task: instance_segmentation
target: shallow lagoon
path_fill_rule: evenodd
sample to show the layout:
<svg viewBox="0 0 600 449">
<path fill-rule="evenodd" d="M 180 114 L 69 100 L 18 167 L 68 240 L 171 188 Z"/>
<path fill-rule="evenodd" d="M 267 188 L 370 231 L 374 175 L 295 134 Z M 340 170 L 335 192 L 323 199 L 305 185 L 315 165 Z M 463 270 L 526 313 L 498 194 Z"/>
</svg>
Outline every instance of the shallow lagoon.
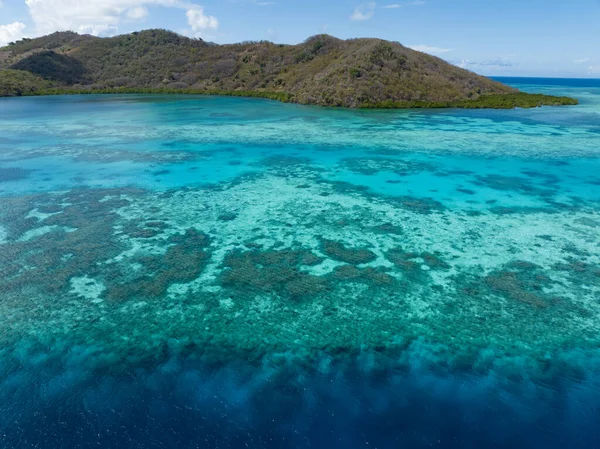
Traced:
<svg viewBox="0 0 600 449">
<path fill-rule="evenodd" d="M 208 97 L 90 96 L 1 99 L 0 104 L 0 440 L 4 447 L 416 447 L 466 448 L 597 447 L 600 436 L 600 336 L 600 84 L 512 80 L 525 90 L 579 97 L 580 107 L 506 111 L 353 111 L 316 108 L 252 99 Z"/>
</svg>

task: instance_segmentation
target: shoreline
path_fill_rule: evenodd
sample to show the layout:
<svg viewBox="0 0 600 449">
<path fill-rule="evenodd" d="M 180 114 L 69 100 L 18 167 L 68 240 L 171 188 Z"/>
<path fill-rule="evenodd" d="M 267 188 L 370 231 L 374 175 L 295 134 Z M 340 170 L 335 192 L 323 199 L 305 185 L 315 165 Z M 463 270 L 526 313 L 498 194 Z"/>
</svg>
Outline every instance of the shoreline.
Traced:
<svg viewBox="0 0 600 449">
<path fill-rule="evenodd" d="M 164 88 L 125 88 L 91 89 L 49 88 L 31 92 L 20 92 L 15 95 L 2 96 L 5 98 L 43 96 L 80 95 L 113 95 L 118 94 L 161 95 L 223 96 L 227 97 L 258 98 L 303 105 L 354 110 L 367 109 L 392 109 L 396 110 L 413 109 L 499 109 L 534 108 L 546 106 L 574 106 L 579 104 L 579 100 L 564 96 L 559 97 L 550 95 L 519 92 L 504 94 L 493 94 L 485 95 L 473 100 L 462 100 L 445 102 L 427 101 L 397 101 L 391 100 L 362 103 L 355 107 L 341 104 L 322 104 L 315 102 L 304 102 L 296 101 L 295 95 L 284 92 L 260 91 L 174 89 Z"/>
</svg>

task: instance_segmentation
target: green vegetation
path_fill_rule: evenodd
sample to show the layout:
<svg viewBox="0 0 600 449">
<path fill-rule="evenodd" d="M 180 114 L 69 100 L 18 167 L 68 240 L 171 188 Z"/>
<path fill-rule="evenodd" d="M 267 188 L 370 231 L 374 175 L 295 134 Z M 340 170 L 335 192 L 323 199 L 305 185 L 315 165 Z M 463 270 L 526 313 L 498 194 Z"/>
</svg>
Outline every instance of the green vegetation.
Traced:
<svg viewBox="0 0 600 449">
<path fill-rule="evenodd" d="M 16 55 L 21 55 L 36 50 L 50 50 L 59 48 L 70 43 L 76 43 L 83 40 L 96 39 L 92 36 L 88 35 L 79 35 L 73 32 L 56 32 L 49 35 L 33 39 L 25 38 L 17 42 L 10 43 L 5 49 L 9 50 Z"/>
<path fill-rule="evenodd" d="M 137 93 L 230 95 L 266 98 L 280 101 L 327 106 L 373 108 L 505 108 L 576 104 L 577 100 L 522 93 L 505 85 L 456 67 L 438 58 L 406 48 L 398 43 L 374 39 L 353 39 L 344 41 L 327 35 L 313 36 L 300 45 L 277 45 L 266 41 L 224 45 L 211 44 L 198 39 L 192 39 L 164 30 L 148 30 L 110 38 L 97 38 L 69 32 L 57 33 L 34 39 L 25 39 L 0 49 L 0 95 L 27 95 L 89 93 Z M 37 75 L 35 84 L 31 77 L 25 89 L 14 89 L 16 75 L 22 72 Z"/>
<path fill-rule="evenodd" d="M 492 94 L 482 95 L 475 99 L 441 102 L 417 101 L 404 102 L 400 101 L 368 102 L 362 104 L 358 107 L 365 108 L 392 109 L 405 108 L 437 108 L 496 109 L 531 108 L 545 106 L 579 105 L 578 100 L 568 97 L 559 97 L 541 94 L 532 94 L 520 92 L 503 94 Z"/>
<path fill-rule="evenodd" d="M 0 70 L 0 97 L 11 96 L 32 95 L 50 87 L 51 83 L 29 72 L 9 69 L 10 70 Z"/>
<path fill-rule="evenodd" d="M 51 51 L 43 51 L 38 53 L 32 58 L 26 58 L 21 60 L 12 66 L 13 69 L 29 72 L 48 80 L 62 82 L 70 85 L 72 84 L 85 82 L 87 79 L 86 74 L 87 70 L 79 60 L 73 57 Z"/>
<path fill-rule="evenodd" d="M 79 86 L 41 87 L 45 80 L 32 76 L 31 80 L 40 83 L 28 89 L 22 89 L 17 93 L 10 93 L 10 86 L 3 77 L 4 73 L 9 71 L 0 71 L 0 96 L 12 96 L 16 95 L 31 96 L 59 95 L 100 94 L 170 94 L 193 95 L 229 96 L 269 99 L 284 102 L 296 102 L 294 95 L 284 92 L 235 90 L 220 90 L 216 89 L 206 90 L 193 89 L 161 88 L 89 88 L 85 86 Z M 500 109 L 531 108 L 545 106 L 578 105 L 578 100 L 568 97 L 559 97 L 539 94 L 515 93 L 513 94 L 504 94 L 486 95 L 474 100 L 466 100 L 451 102 L 424 102 L 420 101 L 404 102 L 397 102 L 363 103 L 357 108 L 372 109 L 458 108 L 471 109 Z"/>
<path fill-rule="evenodd" d="M 188 89 L 181 89 L 164 87 L 162 88 L 128 88 L 124 87 L 110 88 L 88 88 L 85 86 L 64 86 L 60 87 L 43 88 L 28 95 L 68 95 L 91 94 L 156 94 L 161 95 L 172 94 L 195 95 L 209 95 L 232 96 L 269 99 L 284 102 L 293 102 L 293 95 L 283 92 L 256 91 L 234 90 L 222 90 L 214 89 L 210 90 Z"/>
</svg>

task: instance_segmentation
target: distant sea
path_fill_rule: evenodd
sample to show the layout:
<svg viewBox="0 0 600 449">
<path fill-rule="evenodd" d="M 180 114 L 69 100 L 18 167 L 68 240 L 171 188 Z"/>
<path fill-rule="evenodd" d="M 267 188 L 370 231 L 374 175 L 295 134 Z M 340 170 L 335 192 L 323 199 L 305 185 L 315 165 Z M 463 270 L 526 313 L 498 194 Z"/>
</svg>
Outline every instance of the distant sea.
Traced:
<svg viewBox="0 0 600 449">
<path fill-rule="evenodd" d="M 525 85 L 546 86 L 561 86 L 569 88 L 577 88 L 590 87 L 595 88 L 600 87 L 600 79 L 592 78 L 557 78 L 537 77 L 539 78 L 531 77 L 490 77 L 493 79 L 506 84 L 521 87 Z"/>
<path fill-rule="evenodd" d="M 0 448 L 436 448 L 593 449 L 600 445 L 600 80 L 498 78 L 523 90 L 579 98 L 579 106 L 512 110 L 351 110 L 319 108 L 254 99 L 203 96 L 99 95 L 0 99 Z"/>
</svg>

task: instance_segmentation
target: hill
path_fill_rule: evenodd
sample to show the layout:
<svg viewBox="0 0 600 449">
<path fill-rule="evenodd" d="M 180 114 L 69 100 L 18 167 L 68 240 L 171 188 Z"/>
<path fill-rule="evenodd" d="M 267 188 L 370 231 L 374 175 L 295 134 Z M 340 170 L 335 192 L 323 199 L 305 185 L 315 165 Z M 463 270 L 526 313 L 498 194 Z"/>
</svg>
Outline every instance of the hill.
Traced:
<svg viewBox="0 0 600 449">
<path fill-rule="evenodd" d="M 221 94 L 257 96 L 306 104 L 351 107 L 495 107 L 504 108 L 578 103 L 573 99 L 524 94 L 500 83 L 452 65 L 436 57 L 409 49 L 398 43 L 375 39 L 342 40 L 326 35 L 316 35 L 297 45 L 280 45 L 264 41 L 225 45 L 216 45 L 197 39 L 192 39 L 164 30 L 148 30 L 109 38 L 101 38 L 69 32 L 61 32 L 34 39 L 25 39 L 0 49 L 0 95 L 20 95 L 58 93 L 115 92 L 165 92 Z M 17 79 L 27 80 L 25 88 L 18 87 Z"/>
</svg>

